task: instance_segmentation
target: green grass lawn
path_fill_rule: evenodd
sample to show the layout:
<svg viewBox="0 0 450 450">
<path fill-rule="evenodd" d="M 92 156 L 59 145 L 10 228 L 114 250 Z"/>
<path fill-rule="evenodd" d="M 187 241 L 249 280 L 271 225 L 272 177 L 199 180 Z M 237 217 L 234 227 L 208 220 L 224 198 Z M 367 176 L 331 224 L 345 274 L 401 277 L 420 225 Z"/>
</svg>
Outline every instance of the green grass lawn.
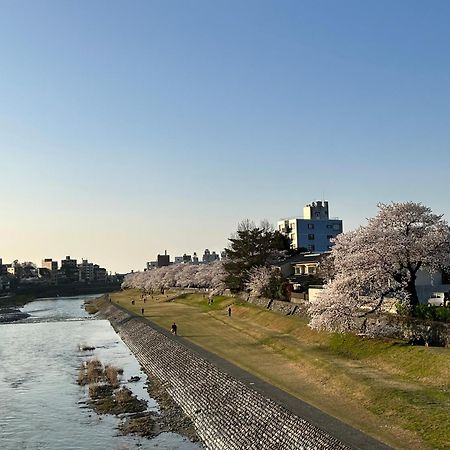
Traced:
<svg viewBox="0 0 450 450">
<path fill-rule="evenodd" d="M 208 299 L 200 294 L 184 294 L 174 299 L 176 293 L 157 296 L 142 303 L 139 291 L 129 290 L 112 294 L 112 300 L 139 314 L 145 308 L 145 316 L 167 329 L 175 320 L 180 335 L 236 364 L 265 380 L 393 446 L 402 449 L 450 449 L 450 396 L 449 392 L 450 350 L 442 348 L 411 347 L 400 341 L 368 339 L 351 335 L 342 335 L 319 332 L 310 329 L 305 319 L 281 315 L 229 297 L 215 297 L 212 305 L 208 305 Z M 228 317 L 228 308 L 231 304 L 232 316 Z M 135 299 L 135 305 L 131 305 L 131 299 Z"/>
</svg>

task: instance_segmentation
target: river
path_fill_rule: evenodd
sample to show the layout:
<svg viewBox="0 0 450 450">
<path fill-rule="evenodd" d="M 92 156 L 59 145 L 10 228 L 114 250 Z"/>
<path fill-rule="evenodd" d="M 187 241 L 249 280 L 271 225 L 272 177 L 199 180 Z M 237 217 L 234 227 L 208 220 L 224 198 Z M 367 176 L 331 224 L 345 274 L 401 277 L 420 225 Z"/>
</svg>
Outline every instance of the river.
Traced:
<svg viewBox="0 0 450 450">
<path fill-rule="evenodd" d="M 77 297 L 41 299 L 29 303 L 22 308 L 30 317 L 14 323 L 0 324 L 0 448 L 4 450 L 31 449 L 59 450 L 80 449 L 98 450 L 111 449 L 199 450 L 199 446 L 174 433 L 164 433 L 152 439 L 133 436 L 122 436 L 117 429 L 120 419 L 110 415 L 98 415 L 86 405 L 87 389 L 77 384 L 78 371 L 83 360 L 94 358 L 124 369 L 123 381 L 140 398 L 147 400 L 149 409 L 158 410 L 158 404 L 149 397 L 144 385 L 146 378 L 134 356 L 113 329 L 108 321 L 92 319 L 82 307 L 87 296 Z M 131 376 L 138 376 L 142 379 L 136 383 L 126 383 Z M 84 346 L 96 347 L 88 352 L 80 350 Z"/>
</svg>

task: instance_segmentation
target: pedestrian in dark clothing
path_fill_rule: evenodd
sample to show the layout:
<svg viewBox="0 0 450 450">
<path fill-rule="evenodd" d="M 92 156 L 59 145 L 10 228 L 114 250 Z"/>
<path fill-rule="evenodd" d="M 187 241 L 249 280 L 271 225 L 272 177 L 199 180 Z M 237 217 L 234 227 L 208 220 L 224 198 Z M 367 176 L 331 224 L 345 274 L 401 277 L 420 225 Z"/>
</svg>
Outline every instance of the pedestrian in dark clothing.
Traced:
<svg viewBox="0 0 450 450">
<path fill-rule="evenodd" d="M 141 308 L 141 312 L 143 316 L 144 314 L 144 308 Z"/>
<path fill-rule="evenodd" d="M 177 335 L 177 326 L 175 322 L 174 322 L 171 327 L 171 330 L 172 334 Z"/>
<path fill-rule="evenodd" d="M 231 313 L 232 313 L 231 307 L 229 307 L 228 310 L 228 316 L 231 317 Z"/>
</svg>

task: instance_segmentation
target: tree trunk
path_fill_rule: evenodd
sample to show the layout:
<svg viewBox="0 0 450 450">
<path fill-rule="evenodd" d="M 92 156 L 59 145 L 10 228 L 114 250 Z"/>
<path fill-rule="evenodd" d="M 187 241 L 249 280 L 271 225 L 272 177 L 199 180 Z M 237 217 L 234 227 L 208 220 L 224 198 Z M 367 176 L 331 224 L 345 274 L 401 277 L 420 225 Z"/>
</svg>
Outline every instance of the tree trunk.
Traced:
<svg viewBox="0 0 450 450">
<path fill-rule="evenodd" d="M 418 304 L 419 306 L 419 301 L 418 297 L 415 283 L 416 279 L 416 272 L 410 271 L 410 279 L 408 282 L 407 287 L 406 289 L 409 294 L 409 300 L 411 308 L 414 309 Z"/>
</svg>

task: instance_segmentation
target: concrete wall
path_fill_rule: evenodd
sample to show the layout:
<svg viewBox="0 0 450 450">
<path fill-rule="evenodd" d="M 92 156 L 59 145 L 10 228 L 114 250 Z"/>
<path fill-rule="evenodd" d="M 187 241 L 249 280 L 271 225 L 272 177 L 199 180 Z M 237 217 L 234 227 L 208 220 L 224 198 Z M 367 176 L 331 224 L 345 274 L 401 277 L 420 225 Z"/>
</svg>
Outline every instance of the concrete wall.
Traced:
<svg viewBox="0 0 450 450">
<path fill-rule="evenodd" d="M 349 449 L 344 444 L 289 411 L 218 368 L 192 351 L 168 337 L 154 330 L 150 325 L 109 304 L 101 313 L 102 317 L 109 319 L 124 341 L 134 354 L 146 372 L 159 380 L 192 421 L 206 449 L 219 450 L 262 450 L 266 449 L 293 450 L 314 450 L 318 449 L 329 450 Z"/>
<path fill-rule="evenodd" d="M 318 297 L 321 293 L 324 290 L 321 288 L 314 288 L 310 287 L 309 289 L 308 287 L 308 296 L 309 302 L 314 303 L 316 300 L 317 302 Z"/>
</svg>

